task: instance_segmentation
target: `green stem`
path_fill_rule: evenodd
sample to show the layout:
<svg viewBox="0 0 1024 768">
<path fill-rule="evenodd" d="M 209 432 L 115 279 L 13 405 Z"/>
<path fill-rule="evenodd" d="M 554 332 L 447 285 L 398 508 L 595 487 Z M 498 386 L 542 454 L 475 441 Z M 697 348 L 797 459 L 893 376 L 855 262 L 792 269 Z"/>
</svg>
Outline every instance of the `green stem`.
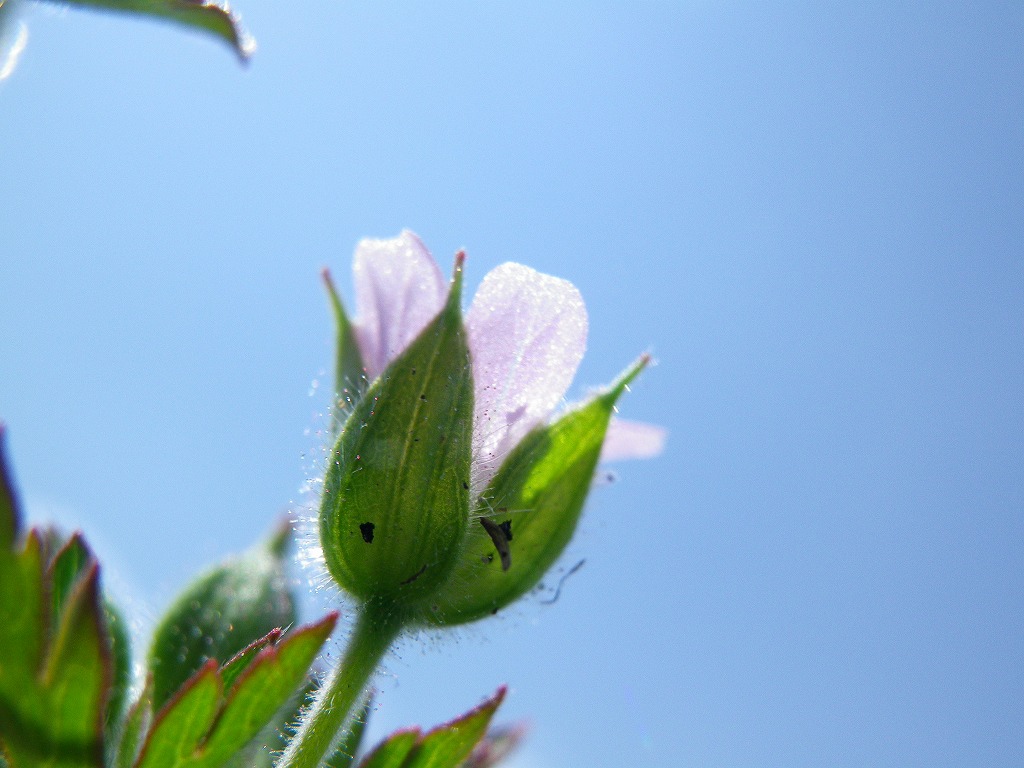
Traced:
<svg viewBox="0 0 1024 768">
<path fill-rule="evenodd" d="M 275 768 L 317 768 L 343 728 L 349 726 L 371 678 L 379 663 L 405 624 L 404 615 L 388 606 L 370 603 L 360 609 L 352 636 L 341 661 L 330 673 L 318 691 L 315 699 L 302 718 L 299 728 Z"/>
</svg>

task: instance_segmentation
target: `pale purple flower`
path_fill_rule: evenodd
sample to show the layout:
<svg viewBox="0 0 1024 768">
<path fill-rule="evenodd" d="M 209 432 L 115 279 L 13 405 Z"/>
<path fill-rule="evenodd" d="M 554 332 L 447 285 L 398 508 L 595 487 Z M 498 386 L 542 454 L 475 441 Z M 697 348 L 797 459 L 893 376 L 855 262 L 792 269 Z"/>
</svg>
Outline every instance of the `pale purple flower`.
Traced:
<svg viewBox="0 0 1024 768">
<path fill-rule="evenodd" d="M 505 457 L 532 428 L 548 421 L 562 401 L 586 349 L 588 323 L 586 309 L 578 290 L 569 282 L 515 263 L 504 263 L 485 276 L 465 316 L 474 382 L 473 465 L 471 484 L 474 497 L 482 493 Z M 376 379 L 442 309 L 448 292 L 448 282 L 418 236 L 406 230 L 393 240 L 364 239 L 356 248 L 354 263 L 357 315 L 353 324 L 368 379 Z M 610 424 L 601 455 L 602 461 L 649 457 L 661 452 L 666 432 L 660 427 L 615 419 Z"/>
</svg>

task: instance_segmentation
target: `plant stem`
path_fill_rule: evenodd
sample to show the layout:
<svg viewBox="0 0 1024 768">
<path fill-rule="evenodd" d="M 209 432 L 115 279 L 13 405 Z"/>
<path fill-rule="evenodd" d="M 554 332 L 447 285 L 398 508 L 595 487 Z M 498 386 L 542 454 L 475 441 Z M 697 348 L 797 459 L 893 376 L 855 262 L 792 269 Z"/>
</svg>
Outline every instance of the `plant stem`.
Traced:
<svg viewBox="0 0 1024 768">
<path fill-rule="evenodd" d="M 405 624 L 404 615 L 390 606 L 368 603 L 360 609 L 352 636 L 341 660 L 324 681 L 309 709 L 305 712 L 297 731 L 275 768 L 317 768 L 343 728 L 351 725 L 351 720 L 373 674 L 382 658 Z"/>
</svg>

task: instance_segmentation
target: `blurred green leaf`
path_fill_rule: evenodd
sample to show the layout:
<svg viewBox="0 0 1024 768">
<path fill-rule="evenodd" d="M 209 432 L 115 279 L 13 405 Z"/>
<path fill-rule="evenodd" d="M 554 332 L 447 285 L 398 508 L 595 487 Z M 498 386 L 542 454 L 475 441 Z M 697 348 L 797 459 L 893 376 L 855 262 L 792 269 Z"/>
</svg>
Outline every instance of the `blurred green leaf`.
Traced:
<svg viewBox="0 0 1024 768">
<path fill-rule="evenodd" d="M 296 622 L 295 599 L 288 588 L 285 570 L 283 533 L 279 533 L 271 541 L 217 567 L 193 583 L 174 603 L 155 631 L 149 657 L 149 665 L 153 675 L 153 708 L 158 711 L 185 682 L 211 659 L 219 666 L 227 663 L 235 656 L 276 629 L 285 629 Z"/>
<path fill-rule="evenodd" d="M 76 532 L 63 545 L 59 544 L 60 536 L 52 530 L 48 536 L 60 547 L 50 562 L 47 575 L 51 596 L 51 622 L 56 624 L 67 599 L 81 575 L 88 566 L 92 557 L 80 533 Z"/>
<path fill-rule="evenodd" d="M 335 625 L 336 613 L 318 622 L 291 632 L 278 643 L 271 643 L 262 648 L 230 687 L 225 684 L 222 671 L 212 659 L 190 678 L 158 714 L 137 762 L 137 768 L 216 768 L 224 765 L 268 724 L 273 716 L 303 683 L 312 662 Z"/>
<path fill-rule="evenodd" d="M 132 665 L 130 639 L 126 621 L 120 609 L 108 599 L 104 599 L 103 604 L 107 628 L 111 645 L 112 673 L 112 685 L 107 704 L 105 716 L 105 730 L 108 744 L 116 744 L 120 738 L 120 733 L 132 677 Z"/>
<path fill-rule="evenodd" d="M 145 735 L 149 728 L 152 718 L 151 700 L 152 696 L 152 680 L 150 677 L 135 703 L 129 709 L 121 727 L 117 750 L 113 763 L 114 768 L 133 768 Z"/>
<path fill-rule="evenodd" d="M 94 562 L 67 596 L 58 622 L 41 658 L 43 632 L 30 628 L 24 618 L 45 619 L 42 582 L 35 580 L 41 572 L 39 537 L 31 533 L 19 563 L 23 569 L 4 572 L 0 613 L 20 620 L 13 623 L 15 630 L 3 636 L 4 660 L 0 672 L 0 739 L 14 768 L 65 768 L 103 765 L 103 715 L 111 678 L 109 648 L 99 596 L 98 567 Z M 9 604 L 12 596 L 26 599 L 25 610 L 16 613 Z M 40 620 L 37 627 L 47 626 Z"/>
<path fill-rule="evenodd" d="M 103 722 L 112 673 L 111 646 L 100 598 L 98 565 L 79 536 L 54 553 L 57 535 L 31 530 L 19 550 L 17 542 L 20 525 L 20 510 L 0 443 L 0 566 L 0 723 L 0 745 L 11 768 L 99 768 L 103 763 Z"/>
<path fill-rule="evenodd" d="M 360 764 L 360 768 L 458 768 L 471 754 L 475 746 L 481 741 L 496 710 L 505 696 L 505 689 L 501 687 L 493 697 L 461 717 L 435 728 L 421 736 L 418 730 L 401 730 L 386 739 Z"/>
<path fill-rule="evenodd" d="M 70 4 L 88 8 L 109 10 L 166 19 L 196 30 L 212 34 L 230 45 L 242 61 L 248 60 L 255 48 L 255 44 L 241 27 L 238 17 L 224 6 L 205 0 L 60 0 L 61 5 Z"/>
</svg>

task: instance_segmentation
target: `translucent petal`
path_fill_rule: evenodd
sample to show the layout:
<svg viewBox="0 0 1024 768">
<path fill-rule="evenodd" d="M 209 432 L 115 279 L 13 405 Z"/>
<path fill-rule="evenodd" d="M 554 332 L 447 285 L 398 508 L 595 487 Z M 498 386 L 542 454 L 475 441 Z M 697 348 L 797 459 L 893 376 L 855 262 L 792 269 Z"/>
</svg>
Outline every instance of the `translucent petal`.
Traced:
<svg viewBox="0 0 1024 768">
<path fill-rule="evenodd" d="M 531 428 L 545 421 L 563 397 L 574 376 L 585 349 L 588 323 L 584 303 L 577 289 L 567 281 L 542 274 L 520 264 L 506 263 L 492 270 L 484 279 L 466 316 L 466 322 L 473 365 L 475 403 L 474 414 L 474 462 L 472 484 L 475 495 L 483 490 L 505 456 Z"/>
<path fill-rule="evenodd" d="M 359 315 L 354 325 L 367 376 L 372 382 L 442 309 L 447 293 L 447 283 L 429 252 L 415 234 L 405 230 L 396 238 L 383 240 L 365 239 L 357 246 L 353 267 L 356 292 L 356 302 Z"/>
<path fill-rule="evenodd" d="M 662 452 L 667 436 L 667 430 L 655 425 L 639 422 L 623 420 L 613 418 L 609 424 L 605 437 L 599 461 L 602 463 L 630 459 L 640 459 L 654 457 Z"/>
</svg>

